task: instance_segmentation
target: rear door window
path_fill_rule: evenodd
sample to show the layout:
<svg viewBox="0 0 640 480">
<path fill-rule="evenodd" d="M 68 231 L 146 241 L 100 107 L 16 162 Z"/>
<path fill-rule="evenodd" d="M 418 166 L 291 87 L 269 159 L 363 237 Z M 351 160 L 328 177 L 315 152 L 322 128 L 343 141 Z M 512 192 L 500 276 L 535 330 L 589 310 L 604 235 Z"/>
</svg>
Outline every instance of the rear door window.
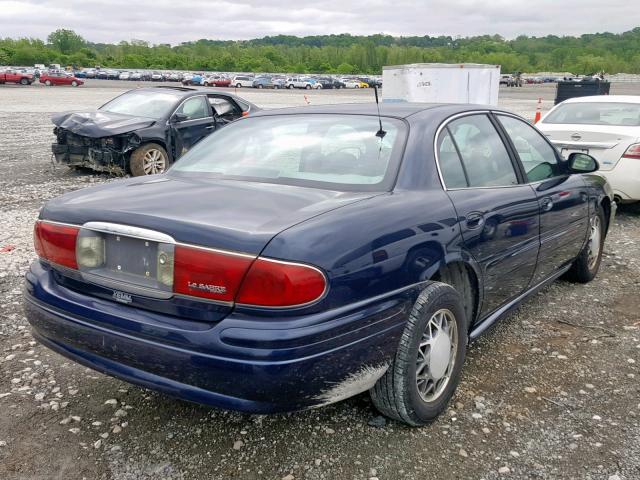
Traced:
<svg viewBox="0 0 640 480">
<path fill-rule="evenodd" d="M 489 118 L 484 114 L 475 114 L 456 119 L 448 124 L 448 130 L 454 145 L 460 157 L 463 169 L 466 173 L 469 187 L 497 187 L 514 185 L 518 184 L 518 179 L 511 159 L 504 143 Z M 460 182 L 459 178 L 455 181 Z"/>
</svg>

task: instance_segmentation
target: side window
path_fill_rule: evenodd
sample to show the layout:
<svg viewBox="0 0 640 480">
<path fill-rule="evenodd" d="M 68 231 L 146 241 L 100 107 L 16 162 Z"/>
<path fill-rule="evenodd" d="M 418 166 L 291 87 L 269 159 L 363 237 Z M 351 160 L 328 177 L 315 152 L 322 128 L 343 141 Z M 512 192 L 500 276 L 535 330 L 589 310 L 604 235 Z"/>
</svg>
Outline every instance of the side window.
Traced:
<svg viewBox="0 0 640 480">
<path fill-rule="evenodd" d="M 438 157 L 440 169 L 446 187 L 450 189 L 453 188 L 463 188 L 468 187 L 467 179 L 459 156 L 448 129 L 448 127 L 442 131 L 438 140 Z"/>
<path fill-rule="evenodd" d="M 200 96 L 195 96 L 197 97 L 192 97 L 183 102 L 178 108 L 175 113 L 180 113 L 186 115 L 186 120 L 191 120 L 208 117 L 208 111 L 206 101 L 204 97 Z"/>
<path fill-rule="evenodd" d="M 457 148 L 462 161 L 462 166 L 467 176 L 469 187 L 490 187 L 516 185 L 518 181 L 511 159 L 503 142 L 495 128 L 487 116 L 476 114 L 460 118 L 449 123 L 448 128 L 454 144 Z"/>
<path fill-rule="evenodd" d="M 558 161 L 555 151 L 537 131 L 533 127 L 521 120 L 499 114 L 498 118 L 510 137 L 514 146 L 523 165 L 529 182 L 541 181 L 561 174 L 561 167 Z"/>
</svg>

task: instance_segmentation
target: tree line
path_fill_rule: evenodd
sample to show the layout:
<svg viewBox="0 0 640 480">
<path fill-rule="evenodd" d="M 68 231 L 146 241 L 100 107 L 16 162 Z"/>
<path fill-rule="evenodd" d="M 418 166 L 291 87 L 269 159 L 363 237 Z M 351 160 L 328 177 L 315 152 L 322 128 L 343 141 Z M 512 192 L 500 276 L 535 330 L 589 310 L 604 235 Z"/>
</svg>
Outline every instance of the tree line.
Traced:
<svg viewBox="0 0 640 480">
<path fill-rule="evenodd" d="M 500 64 L 503 72 L 532 72 L 549 71 L 587 74 L 602 71 L 609 73 L 640 73 L 640 26 L 621 34 L 607 33 L 585 34 L 577 37 L 549 35 L 544 37 L 530 37 L 523 35 L 509 41 L 498 35 L 487 35 L 461 38 L 448 36 L 421 36 L 397 37 L 381 34 L 365 36 L 354 36 L 347 34 L 300 37 L 281 35 L 241 41 L 227 41 L 202 39 L 173 46 L 168 44 L 153 45 L 143 40 L 123 41 L 117 44 L 91 43 L 71 30 L 59 29 L 49 35 L 46 41 L 30 38 L 0 38 L 0 65 L 33 65 L 38 63 L 49 64 L 73 65 L 79 68 L 95 66 L 134 69 L 163 69 L 203 71 L 279 72 L 361 74 L 380 74 L 384 65 L 426 62 Z"/>
</svg>

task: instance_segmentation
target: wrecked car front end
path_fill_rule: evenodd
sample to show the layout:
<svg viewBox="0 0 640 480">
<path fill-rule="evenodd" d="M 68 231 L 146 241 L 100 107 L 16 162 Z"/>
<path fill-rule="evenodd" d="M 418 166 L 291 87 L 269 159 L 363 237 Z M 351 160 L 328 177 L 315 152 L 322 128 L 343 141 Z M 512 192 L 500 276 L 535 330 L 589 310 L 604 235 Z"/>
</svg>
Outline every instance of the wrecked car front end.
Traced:
<svg viewBox="0 0 640 480">
<path fill-rule="evenodd" d="M 131 152 L 139 146 L 142 141 L 139 135 L 133 132 L 106 137 L 96 138 L 80 135 L 62 127 L 54 127 L 54 133 L 57 142 L 52 144 L 52 152 L 56 162 L 70 166 L 85 167 L 100 171 L 123 175 L 127 172 L 128 158 Z"/>
</svg>

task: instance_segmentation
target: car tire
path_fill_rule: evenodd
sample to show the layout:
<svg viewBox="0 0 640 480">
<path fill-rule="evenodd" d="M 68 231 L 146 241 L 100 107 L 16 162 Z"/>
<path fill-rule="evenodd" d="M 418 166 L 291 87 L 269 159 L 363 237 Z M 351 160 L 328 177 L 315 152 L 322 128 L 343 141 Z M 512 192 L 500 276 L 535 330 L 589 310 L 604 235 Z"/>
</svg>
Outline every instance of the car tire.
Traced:
<svg viewBox="0 0 640 480">
<path fill-rule="evenodd" d="M 129 161 L 129 165 L 132 176 L 140 176 L 164 173 L 169 165 L 168 155 L 165 149 L 160 145 L 156 143 L 147 143 L 134 150 L 131 155 Z"/>
<path fill-rule="evenodd" d="M 458 292 L 449 285 L 438 282 L 431 282 L 421 293 L 415 303 L 401 337 L 399 346 L 389 367 L 385 373 L 370 390 L 372 400 L 377 409 L 386 416 L 412 426 L 420 426 L 430 423 L 445 410 L 459 382 L 466 352 L 468 324 L 465 316 L 463 302 Z M 423 344 L 427 340 L 431 343 Z M 418 375 L 422 371 L 425 375 Z"/>
<path fill-rule="evenodd" d="M 210 86 L 208 82 L 205 82 L 204 85 L 205 87 L 209 87 Z"/>
<path fill-rule="evenodd" d="M 294 87 L 294 86 L 295 85 L 291 84 L 286 88 L 291 89 L 295 88 Z"/>
<path fill-rule="evenodd" d="M 45 83 L 46 86 L 51 86 L 52 84 L 50 80 L 46 80 Z"/>
<path fill-rule="evenodd" d="M 262 83 L 261 85 L 260 83 L 257 88 L 262 89 L 263 87 Z"/>
<path fill-rule="evenodd" d="M 311 85 L 307 84 L 305 87 L 305 89 L 310 90 L 312 88 Z"/>
<path fill-rule="evenodd" d="M 578 283 L 587 283 L 594 279 L 598 272 L 600 266 L 606 232 L 606 218 L 603 208 L 599 205 L 597 209 L 589 220 L 590 229 L 587 241 L 577 258 L 576 258 L 565 276 L 567 280 Z"/>
<path fill-rule="evenodd" d="M 20 84 L 22 85 L 26 85 L 25 86 L 29 84 L 29 80 L 27 78 L 23 78 L 20 80 Z"/>
<path fill-rule="evenodd" d="M 238 83 L 234 86 L 237 88 L 242 88 L 242 85 L 239 83 Z"/>
<path fill-rule="evenodd" d="M 77 87 L 78 85 L 79 84 L 75 81 L 72 81 L 71 85 L 74 87 Z"/>
</svg>

